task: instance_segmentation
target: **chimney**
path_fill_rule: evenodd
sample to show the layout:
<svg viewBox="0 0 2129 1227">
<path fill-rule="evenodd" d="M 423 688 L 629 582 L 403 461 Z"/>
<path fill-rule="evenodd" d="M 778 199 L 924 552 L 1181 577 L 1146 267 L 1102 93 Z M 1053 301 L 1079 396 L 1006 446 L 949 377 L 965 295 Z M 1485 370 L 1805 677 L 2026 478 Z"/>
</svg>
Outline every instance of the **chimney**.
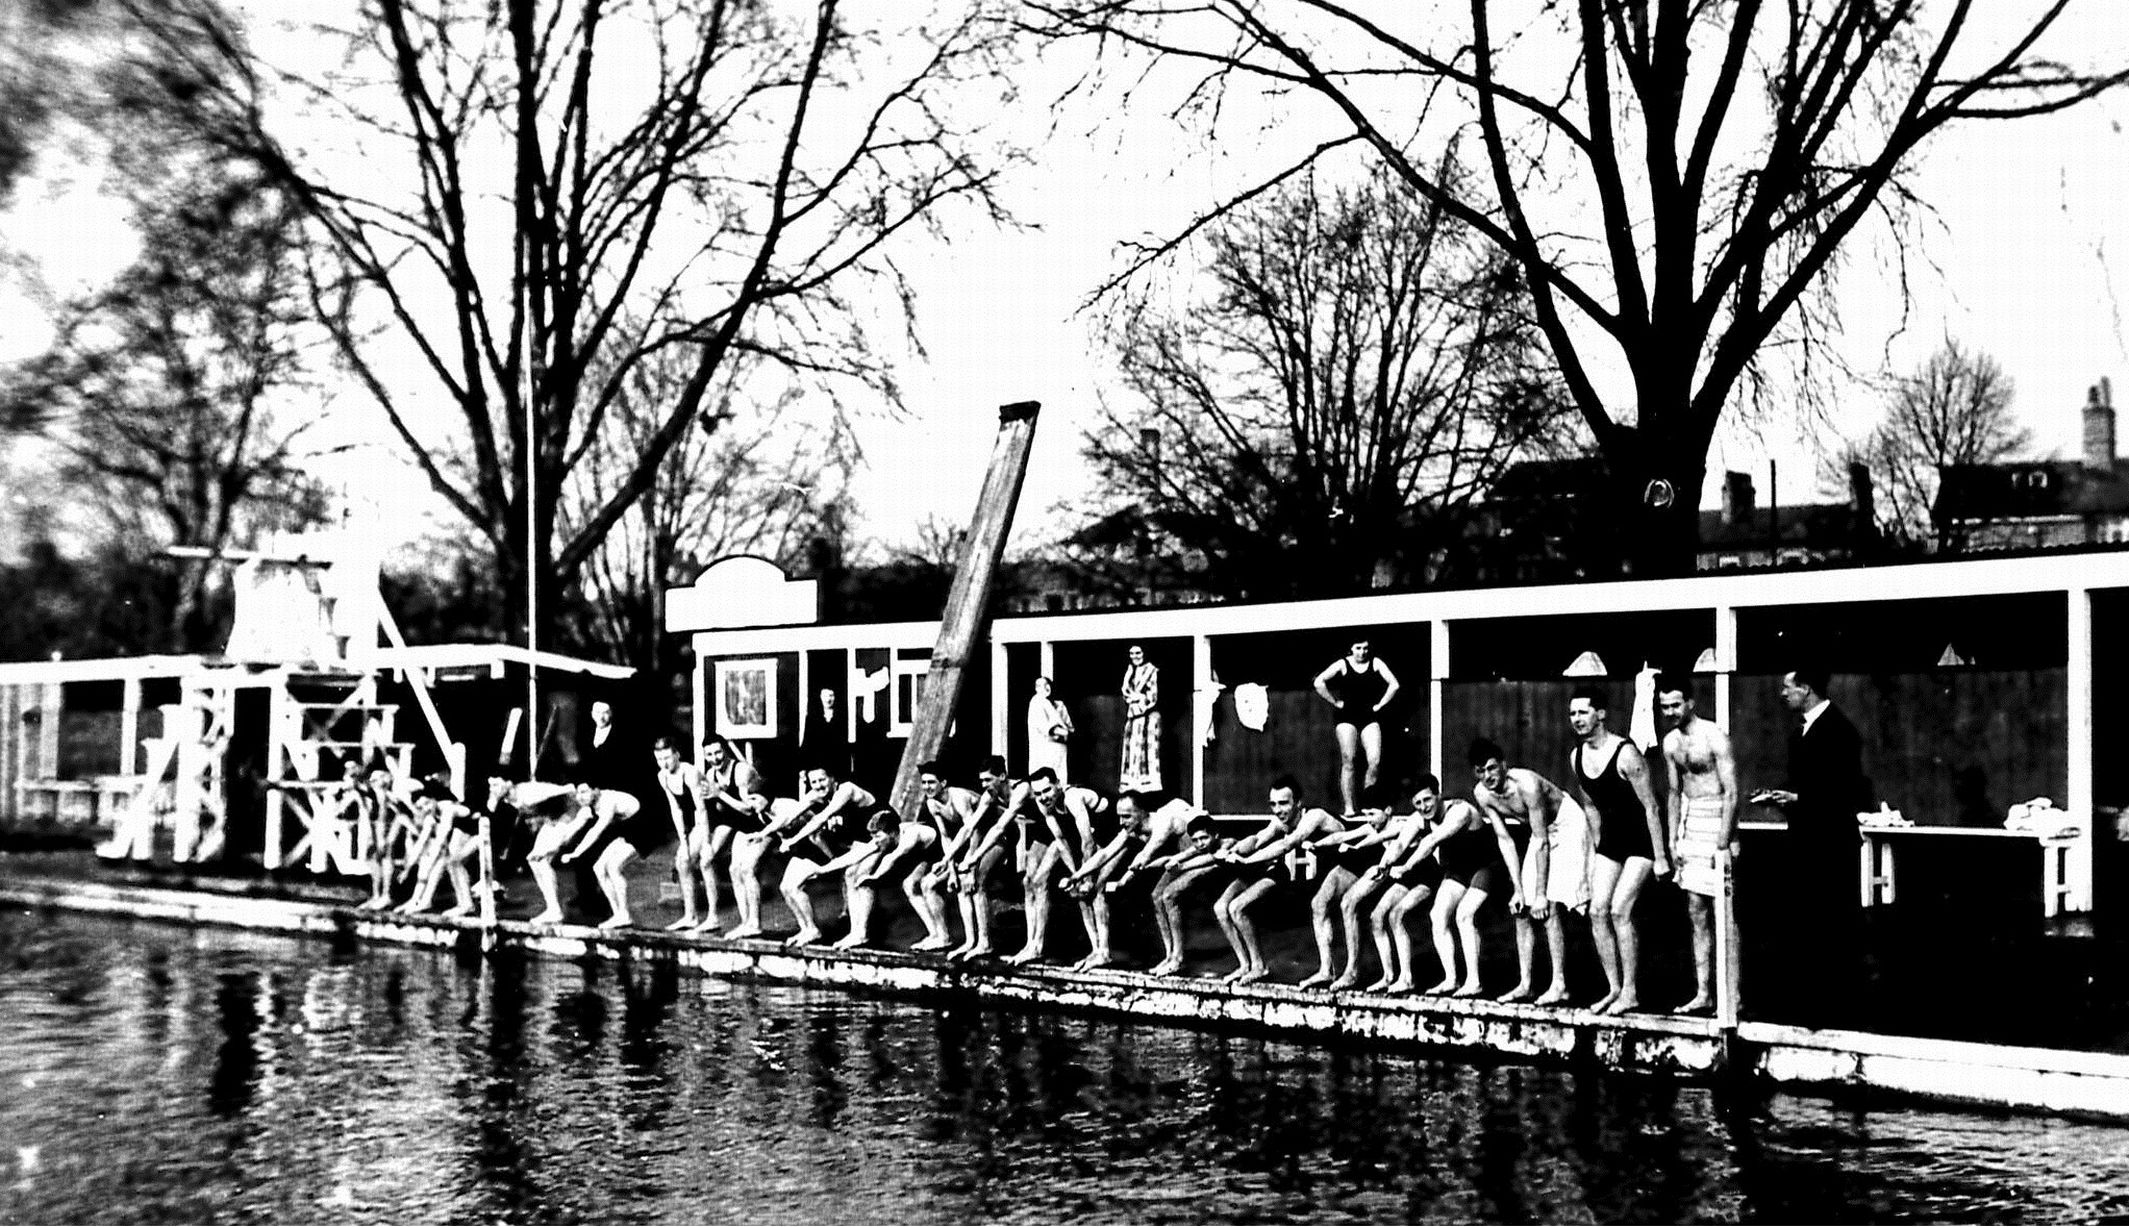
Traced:
<svg viewBox="0 0 2129 1227">
<path fill-rule="evenodd" d="M 1849 484 L 1856 531 L 1860 533 L 1868 533 L 1874 525 L 1874 491 L 1872 478 L 1868 467 L 1860 462 L 1851 462 L 1848 467 Z"/>
<path fill-rule="evenodd" d="M 2088 392 L 2088 402 L 2083 411 L 2083 461 L 2086 468 L 2110 474 L 2114 471 L 2116 460 L 2115 416 L 2111 403 L 2111 382 L 2104 377 Z"/>
<path fill-rule="evenodd" d="M 1749 474 L 1729 470 L 1725 475 L 1721 521 L 1724 527 L 1734 527 L 1749 521 L 1755 510 L 1755 495 L 1752 480 Z"/>
</svg>

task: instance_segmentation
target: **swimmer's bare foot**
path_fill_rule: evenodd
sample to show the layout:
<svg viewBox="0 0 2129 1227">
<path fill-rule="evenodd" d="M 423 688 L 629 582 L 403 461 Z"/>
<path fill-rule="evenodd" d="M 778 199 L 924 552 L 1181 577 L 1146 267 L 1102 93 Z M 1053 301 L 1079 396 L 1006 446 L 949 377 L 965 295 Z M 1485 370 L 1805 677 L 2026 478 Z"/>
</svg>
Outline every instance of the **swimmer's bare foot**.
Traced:
<svg viewBox="0 0 2129 1227">
<path fill-rule="evenodd" d="M 633 922 L 630 916 L 626 914 L 616 914 L 601 922 L 598 926 L 601 930 L 614 930 L 631 927 Z"/>
<path fill-rule="evenodd" d="M 677 932 L 694 930 L 698 928 L 700 923 L 695 916 L 688 914 L 664 927 L 667 932 Z"/>
<path fill-rule="evenodd" d="M 1458 981 L 1451 975 L 1442 981 L 1422 991 L 1423 995 L 1443 995 L 1453 993 L 1458 986 Z"/>
<path fill-rule="evenodd" d="M 1714 1002 L 1711 996 L 1704 994 L 1698 994 L 1693 998 L 1672 1010 L 1673 1014 L 1684 1015 L 1708 1014 L 1713 1012 Z"/>
<path fill-rule="evenodd" d="M 1083 971 L 1089 971 L 1102 969 L 1112 966 L 1115 960 L 1113 955 L 1105 951 L 1092 952 L 1078 964 L 1077 969 Z"/>
<path fill-rule="evenodd" d="M 947 949 L 952 943 L 950 938 L 945 936 L 929 937 L 911 946 L 912 951 L 938 951 Z"/>
<path fill-rule="evenodd" d="M 990 957 L 995 953 L 992 948 L 986 941 L 967 945 L 955 952 L 955 957 L 966 959 L 972 959 Z"/>
<path fill-rule="evenodd" d="M 455 918 L 470 915 L 473 909 L 470 903 L 463 902 L 456 904 L 440 913 L 443 918 Z"/>
<path fill-rule="evenodd" d="M 1468 980 L 1461 986 L 1454 991 L 1453 996 L 1461 998 L 1474 998 L 1484 995 L 1482 986 L 1475 978 Z"/>
<path fill-rule="evenodd" d="M 852 933 L 834 943 L 833 948 L 841 950 L 850 950 L 862 947 L 866 942 L 866 936 L 856 933 Z"/>
<path fill-rule="evenodd" d="M 1514 988 L 1495 999 L 1503 1003 L 1519 1003 L 1529 1001 L 1535 996 L 1536 990 L 1527 982 L 1521 982 Z"/>
<path fill-rule="evenodd" d="M 1601 1011 L 1609 1015 L 1617 1015 L 1639 1011 L 1640 1007 L 1638 996 L 1633 994 L 1622 993 Z"/>
<path fill-rule="evenodd" d="M 1542 1006 L 1554 1006 L 1566 1003 L 1570 997 L 1564 983 L 1556 983 L 1535 1000 L 1535 1004 Z"/>
<path fill-rule="evenodd" d="M 373 897 L 358 905 L 358 910 L 378 910 L 387 906 L 389 900 Z"/>
<path fill-rule="evenodd" d="M 1341 991 L 1350 989 L 1356 986 L 1358 982 L 1358 975 L 1350 969 L 1330 982 L 1328 987 L 1333 991 Z"/>
<path fill-rule="evenodd" d="M 1023 966 L 1037 961 L 1040 956 L 1035 952 L 1023 949 L 1003 959 L 1005 963 L 1011 966 Z"/>
<path fill-rule="evenodd" d="M 1257 966 L 1246 970 L 1235 979 L 1235 984 L 1251 984 L 1268 979 L 1268 967 Z"/>
<path fill-rule="evenodd" d="M 782 944 L 787 947 L 807 945 L 819 942 L 823 935 L 818 929 L 807 928 L 798 931 L 785 939 Z"/>
<path fill-rule="evenodd" d="M 728 939 L 736 940 L 760 937 L 765 932 L 758 923 L 754 924 L 744 923 L 722 935 Z"/>
<path fill-rule="evenodd" d="M 717 937 L 723 935 L 719 920 L 713 917 L 703 919 L 686 931 L 697 936 Z"/>
<path fill-rule="evenodd" d="M 1332 975 L 1326 970 L 1320 970 L 1299 982 L 1297 987 L 1304 988 L 1310 988 L 1331 983 Z"/>
<path fill-rule="evenodd" d="M 1164 959 L 1148 969 L 1148 974 L 1163 976 L 1174 974 L 1180 970 L 1182 963 L 1180 958 L 1169 957 Z"/>
<path fill-rule="evenodd" d="M 547 909 L 527 919 L 527 923 L 541 925 L 556 924 L 562 921 L 563 913 L 558 909 Z"/>
<path fill-rule="evenodd" d="M 1362 992 L 1379 994 L 1391 991 L 1395 979 L 1387 973 L 1360 989 Z"/>
<path fill-rule="evenodd" d="M 1371 991 L 1379 991 L 1385 994 L 1392 995 L 1410 994 L 1414 991 L 1415 985 L 1409 977 L 1400 977 L 1386 983 L 1378 981 L 1379 990 L 1375 990 L 1371 985 Z"/>
<path fill-rule="evenodd" d="M 1606 1013 L 1619 995 L 1619 990 L 1613 989 L 1589 1006 L 1590 1012 L 1601 1014 Z"/>
</svg>

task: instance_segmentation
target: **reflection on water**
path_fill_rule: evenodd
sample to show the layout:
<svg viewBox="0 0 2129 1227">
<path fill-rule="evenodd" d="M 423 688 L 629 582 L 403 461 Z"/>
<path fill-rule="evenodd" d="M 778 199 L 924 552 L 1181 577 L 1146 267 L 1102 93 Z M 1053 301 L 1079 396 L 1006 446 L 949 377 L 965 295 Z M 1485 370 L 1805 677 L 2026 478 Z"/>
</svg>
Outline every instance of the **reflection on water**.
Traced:
<svg viewBox="0 0 2129 1227">
<path fill-rule="evenodd" d="M 0 915 L 0 1221 L 555 1221 L 1717 1221 L 2084 1220 L 2129 1214 L 2129 1129 L 1916 1111 L 1855 1112 L 1800 1098 L 1745 1102 L 1661 1080 L 1425 1060 L 1099 1021 L 952 1009 L 679 977 L 670 968 L 456 960 L 452 956 L 102 920 Z"/>
</svg>

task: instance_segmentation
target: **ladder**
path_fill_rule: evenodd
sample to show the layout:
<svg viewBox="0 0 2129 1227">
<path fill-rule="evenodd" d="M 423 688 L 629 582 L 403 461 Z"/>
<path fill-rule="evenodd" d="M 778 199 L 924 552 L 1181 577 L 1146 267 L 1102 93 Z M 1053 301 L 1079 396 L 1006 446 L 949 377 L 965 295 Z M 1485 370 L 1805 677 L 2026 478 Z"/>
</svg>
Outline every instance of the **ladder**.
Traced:
<svg viewBox="0 0 2129 1227">
<path fill-rule="evenodd" d="M 411 774 L 413 745 L 397 737 L 397 704 L 379 702 L 376 675 L 320 669 L 291 670 L 270 698 L 267 767 L 268 786 L 263 863 L 270 870 L 303 861 L 313 874 L 367 875 L 372 858 L 367 829 L 341 815 L 338 772 L 328 773 L 325 765 L 331 759 L 352 759 L 357 773 L 381 762 L 400 780 Z"/>
</svg>

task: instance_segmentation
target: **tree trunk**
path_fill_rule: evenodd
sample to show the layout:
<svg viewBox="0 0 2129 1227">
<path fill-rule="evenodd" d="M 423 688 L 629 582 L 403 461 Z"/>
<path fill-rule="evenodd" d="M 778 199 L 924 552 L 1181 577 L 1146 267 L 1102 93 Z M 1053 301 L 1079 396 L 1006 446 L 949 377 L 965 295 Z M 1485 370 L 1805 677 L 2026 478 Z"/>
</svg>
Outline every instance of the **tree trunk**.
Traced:
<svg viewBox="0 0 2129 1227">
<path fill-rule="evenodd" d="M 1652 435 L 1630 428 L 1616 431 L 1603 440 L 1602 451 L 1610 471 L 1609 513 L 1616 517 L 1620 564 L 1635 578 L 1659 578 L 1689 575 L 1695 571 L 1699 537 L 1698 505 L 1705 474 L 1705 450 L 1663 432 Z"/>
</svg>

